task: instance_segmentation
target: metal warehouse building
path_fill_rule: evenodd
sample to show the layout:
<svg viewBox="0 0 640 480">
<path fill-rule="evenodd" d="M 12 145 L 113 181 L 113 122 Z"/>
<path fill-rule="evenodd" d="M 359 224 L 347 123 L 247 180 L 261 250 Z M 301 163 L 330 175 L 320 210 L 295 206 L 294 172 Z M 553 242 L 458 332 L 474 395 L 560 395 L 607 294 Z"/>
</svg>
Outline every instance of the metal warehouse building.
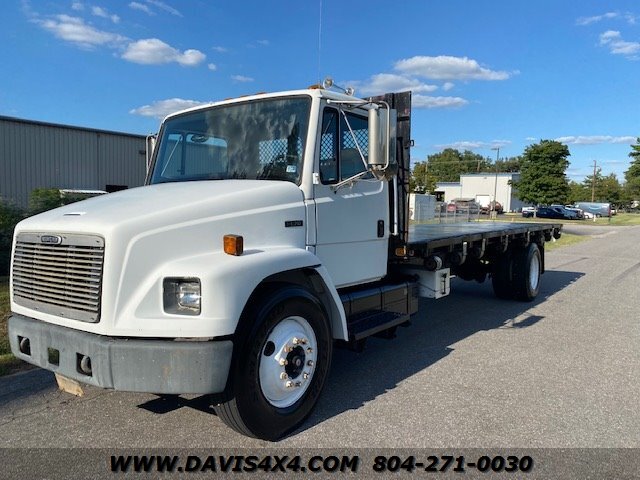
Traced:
<svg viewBox="0 0 640 480">
<path fill-rule="evenodd" d="M 0 198 L 21 207 L 27 207 L 30 193 L 37 188 L 47 188 L 113 191 L 142 185 L 145 179 L 146 167 L 146 141 L 144 136 L 33 121 L 0 116 Z"/>
</svg>

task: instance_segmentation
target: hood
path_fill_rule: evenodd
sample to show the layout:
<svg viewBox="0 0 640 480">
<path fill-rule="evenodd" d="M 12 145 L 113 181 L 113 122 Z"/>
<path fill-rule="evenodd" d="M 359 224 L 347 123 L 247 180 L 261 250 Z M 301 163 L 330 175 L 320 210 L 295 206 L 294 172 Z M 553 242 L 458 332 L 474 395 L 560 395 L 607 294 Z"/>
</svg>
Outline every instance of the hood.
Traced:
<svg viewBox="0 0 640 480">
<path fill-rule="evenodd" d="M 223 253 L 223 237 L 227 234 L 241 235 L 244 240 L 244 256 L 232 258 L 234 268 L 242 268 L 242 262 L 266 251 L 282 248 L 304 249 L 306 237 L 304 195 L 294 183 L 279 181 L 243 180 L 225 180 L 161 184 L 112 193 L 66 206 L 26 219 L 16 227 L 16 240 L 20 233 L 34 232 L 58 235 L 73 234 L 98 235 L 104 239 L 104 250 L 101 291 L 101 320 L 97 323 L 88 323 L 52 315 L 12 303 L 15 312 L 54 323 L 97 333 L 136 336 L 153 332 L 153 336 L 193 336 L 204 317 L 194 316 L 190 321 L 162 312 L 163 279 L 169 277 L 199 278 L 203 283 L 203 290 L 208 289 L 205 300 L 211 303 L 218 280 L 212 280 L 215 273 L 230 262 L 232 257 Z M 214 330 L 220 325 L 212 320 L 221 307 L 209 305 L 209 327 Z"/>
<path fill-rule="evenodd" d="M 140 187 L 99 196 L 42 213 L 26 219 L 19 224 L 18 231 L 54 231 L 62 233 L 91 233 L 108 236 L 116 228 L 135 225 L 143 219 L 147 230 L 173 224 L 178 224 L 204 218 L 234 215 L 246 210 L 267 209 L 277 206 L 281 207 L 303 201 L 303 195 L 299 187 L 289 182 L 257 180 L 227 180 L 223 181 L 205 181 L 169 183 Z"/>
</svg>

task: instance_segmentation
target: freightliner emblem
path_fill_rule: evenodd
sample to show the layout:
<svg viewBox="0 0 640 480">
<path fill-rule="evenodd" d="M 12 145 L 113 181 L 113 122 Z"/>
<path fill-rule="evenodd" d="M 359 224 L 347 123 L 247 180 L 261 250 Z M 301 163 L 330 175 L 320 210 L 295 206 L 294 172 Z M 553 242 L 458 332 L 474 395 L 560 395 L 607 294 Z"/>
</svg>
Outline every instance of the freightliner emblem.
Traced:
<svg viewBox="0 0 640 480">
<path fill-rule="evenodd" d="M 44 244 L 50 244 L 57 245 L 62 243 L 62 238 L 61 236 L 53 235 L 42 235 L 40 238 L 40 242 Z"/>
</svg>

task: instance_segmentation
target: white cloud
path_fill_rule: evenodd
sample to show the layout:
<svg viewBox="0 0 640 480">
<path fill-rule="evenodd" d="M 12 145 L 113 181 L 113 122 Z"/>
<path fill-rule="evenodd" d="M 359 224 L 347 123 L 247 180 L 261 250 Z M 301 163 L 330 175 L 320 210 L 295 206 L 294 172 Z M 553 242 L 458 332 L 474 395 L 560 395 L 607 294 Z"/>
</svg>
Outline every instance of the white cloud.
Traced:
<svg viewBox="0 0 640 480">
<path fill-rule="evenodd" d="M 612 54 L 623 55 L 633 57 L 640 52 L 640 42 L 631 42 L 623 40 L 619 31 L 608 30 L 600 35 L 600 45 L 607 46 Z"/>
<path fill-rule="evenodd" d="M 258 40 L 257 43 L 262 46 L 269 46 L 270 44 L 271 43 L 267 40 Z"/>
<path fill-rule="evenodd" d="M 219 53 L 224 53 L 228 52 L 228 49 L 224 47 L 220 46 L 215 46 L 211 49 Z"/>
<path fill-rule="evenodd" d="M 112 21 L 114 23 L 119 23 L 120 19 L 121 18 L 117 15 L 113 14 L 109 14 L 109 12 L 105 9 L 101 7 L 97 6 L 93 6 L 92 9 L 92 14 L 99 17 L 108 19 Z"/>
<path fill-rule="evenodd" d="M 455 108 L 464 106 L 470 103 L 465 99 L 460 97 L 438 96 L 429 96 L 417 94 L 412 96 L 412 106 L 415 108 L 424 108 L 428 109 L 437 108 Z"/>
<path fill-rule="evenodd" d="M 252 82 L 254 81 L 254 78 L 246 76 L 240 75 L 235 75 L 231 76 L 231 79 L 237 82 L 243 83 Z"/>
<path fill-rule="evenodd" d="M 182 17 L 183 17 L 182 13 L 176 9 L 165 3 L 159 0 L 146 0 L 146 3 L 150 5 L 154 6 L 171 14 L 175 16 Z"/>
<path fill-rule="evenodd" d="M 395 65 L 395 69 L 406 74 L 437 80 L 507 80 L 513 73 L 502 71 L 496 71 L 483 67 L 475 60 L 464 57 L 442 56 L 433 57 L 427 56 L 415 56 L 411 58 L 399 60 Z"/>
<path fill-rule="evenodd" d="M 38 19 L 32 20 L 58 38 L 72 43 L 82 48 L 88 49 L 103 45 L 114 46 L 127 40 L 126 37 L 116 34 L 99 30 L 92 26 L 85 23 L 82 18 L 61 14 L 44 20 Z"/>
<path fill-rule="evenodd" d="M 208 69 L 212 71 L 216 71 L 217 70 L 217 66 L 213 63 L 209 63 L 207 66 Z"/>
<path fill-rule="evenodd" d="M 147 5 L 137 2 L 133 2 L 129 3 L 129 7 L 135 10 L 138 10 L 143 12 L 151 16 L 156 14 L 154 13 L 148 5 Z"/>
<path fill-rule="evenodd" d="M 448 91 L 454 88 L 455 86 L 455 84 L 451 82 L 445 82 L 442 87 L 442 88 L 444 91 Z"/>
<path fill-rule="evenodd" d="M 140 40 L 130 43 L 122 55 L 122 58 L 131 62 L 148 65 L 155 65 L 175 62 L 183 66 L 195 66 L 206 60 L 206 55 L 198 50 L 190 49 L 181 52 L 173 47 L 158 39 L 153 38 Z"/>
<path fill-rule="evenodd" d="M 156 101 L 149 105 L 146 105 L 130 110 L 129 113 L 137 115 L 159 118 L 163 118 L 172 113 L 182 110 L 206 104 L 208 102 L 201 102 L 193 100 L 187 100 L 179 98 L 172 98 L 163 100 Z"/>
<path fill-rule="evenodd" d="M 538 138 L 536 137 L 526 137 L 525 140 L 528 141 L 538 141 Z"/>
<path fill-rule="evenodd" d="M 576 20 L 576 24 L 580 26 L 586 26 L 595 23 L 599 22 L 606 19 L 611 19 L 619 17 L 621 15 L 617 12 L 607 12 L 607 13 L 600 15 L 588 17 L 581 17 Z"/>
<path fill-rule="evenodd" d="M 638 16 L 630 12 L 623 13 L 617 12 L 608 12 L 604 14 L 588 17 L 579 17 L 576 21 L 576 25 L 583 26 L 587 26 L 593 24 L 598 23 L 604 20 L 622 19 L 628 23 L 628 24 L 633 25 L 637 23 Z"/>
<path fill-rule="evenodd" d="M 411 78 L 395 74 L 390 74 L 382 73 L 374 75 L 368 80 L 364 82 L 347 82 L 347 85 L 352 86 L 363 95 L 374 95 L 383 94 L 389 92 L 412 91 L 417 93 L 422 92 L 432 92 L 437 90 L 438 86 L 425 84 L 416 79 Z"/>
<path fill-rule="evenodd" d="M 636 141 L 636 137 L 632 136 L 620 136 L 596 135 L 594 136 L 568 136 L 556 138 L 555 141 L 566 144 L 583 145 L 612 144 L 622 144 L 633 143 Z"/>
<path fill-rule="evenodd" d="M 80 2 L 76 1 L 72 3 L 72 10 L 76 11 L 80 11 L 84 10 L 84 5 Z"/>
<path fill-rule="evenodd" d="M 490 142 L 478 141 L 459 141 L 451 143 L 445 144 L 434 145 L 436 148 L 441 149 L 450 148 L 460 150 L 476 150 L 483 149 L 502 148 L 508 146 L 513 142 L 506 140 L 494 140 Z"/>
</svg>

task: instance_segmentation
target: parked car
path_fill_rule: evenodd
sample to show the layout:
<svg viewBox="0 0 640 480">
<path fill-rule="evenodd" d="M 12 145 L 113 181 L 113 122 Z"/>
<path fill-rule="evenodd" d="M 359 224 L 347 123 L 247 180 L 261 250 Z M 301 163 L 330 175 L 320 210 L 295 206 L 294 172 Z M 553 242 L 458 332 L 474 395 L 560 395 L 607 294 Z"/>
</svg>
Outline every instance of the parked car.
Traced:
<svg viewBox="0 0 640 480">
<path fill-rule="evenodd" d="M 573 208 L 569 208 L 563 205 L 554 204 L 549 207 L 559 209 L 564 213 L 566 219 L 572 220 L 585 218 L 581 210 L 582 209 Z"/>
<path fill-rule="evenodd" d="M 542 218 L 561 219 L 565 219 L 564 212 L 558 209 L 550 207 L 538 207 L 536 211 L 536 217 Z"/>
<path fill-rule="evenodd" d="M 472 198 L 457 198 L 452 200 L 451 204 L 455 206 L 455 212 L 458 214 L 464 214 L 475 215 L 479 214 L 481 206 Z"/>
<path fill-rule="evenodd" d="M 492 201 L 488 204 L 490 205 L 482 206 L 481 205 L 480 212 L 482 214 L 489 214 L 492 210 L 494 208 L 497 214 L 502 214 L 503 212 L 503 207 L 500 202 L 495 202 L 495 209 L 494 206 L 494 202 Z"/>
<path fill-rule="evenodd" d="M 576 212 L 579 219 L 581 219 L 585 218 L 585 215 L 583 210 L 579 208 L 574 207 L 571 205 L 565 205 L 565 208 L 568 210 Z"/>
<path fill-rule="evenodd" d="M 523 207 L 521 213 L 522 211 L 522 216 L 526 218 L 529 218 L 534 216 L 536 212 L 536 207 L 530 206 L 526 207 Z"/>
<path fill-rule="evenodd" d="M 540 218 L 545 218 L 560 219 L 573 220 L 578 219 L 576 212 L 568 210 L 563 206 L 559 206 L 555 206 L 543 207 L 538 207 L 536 212 L 536 216 Z"/>
</svg>

